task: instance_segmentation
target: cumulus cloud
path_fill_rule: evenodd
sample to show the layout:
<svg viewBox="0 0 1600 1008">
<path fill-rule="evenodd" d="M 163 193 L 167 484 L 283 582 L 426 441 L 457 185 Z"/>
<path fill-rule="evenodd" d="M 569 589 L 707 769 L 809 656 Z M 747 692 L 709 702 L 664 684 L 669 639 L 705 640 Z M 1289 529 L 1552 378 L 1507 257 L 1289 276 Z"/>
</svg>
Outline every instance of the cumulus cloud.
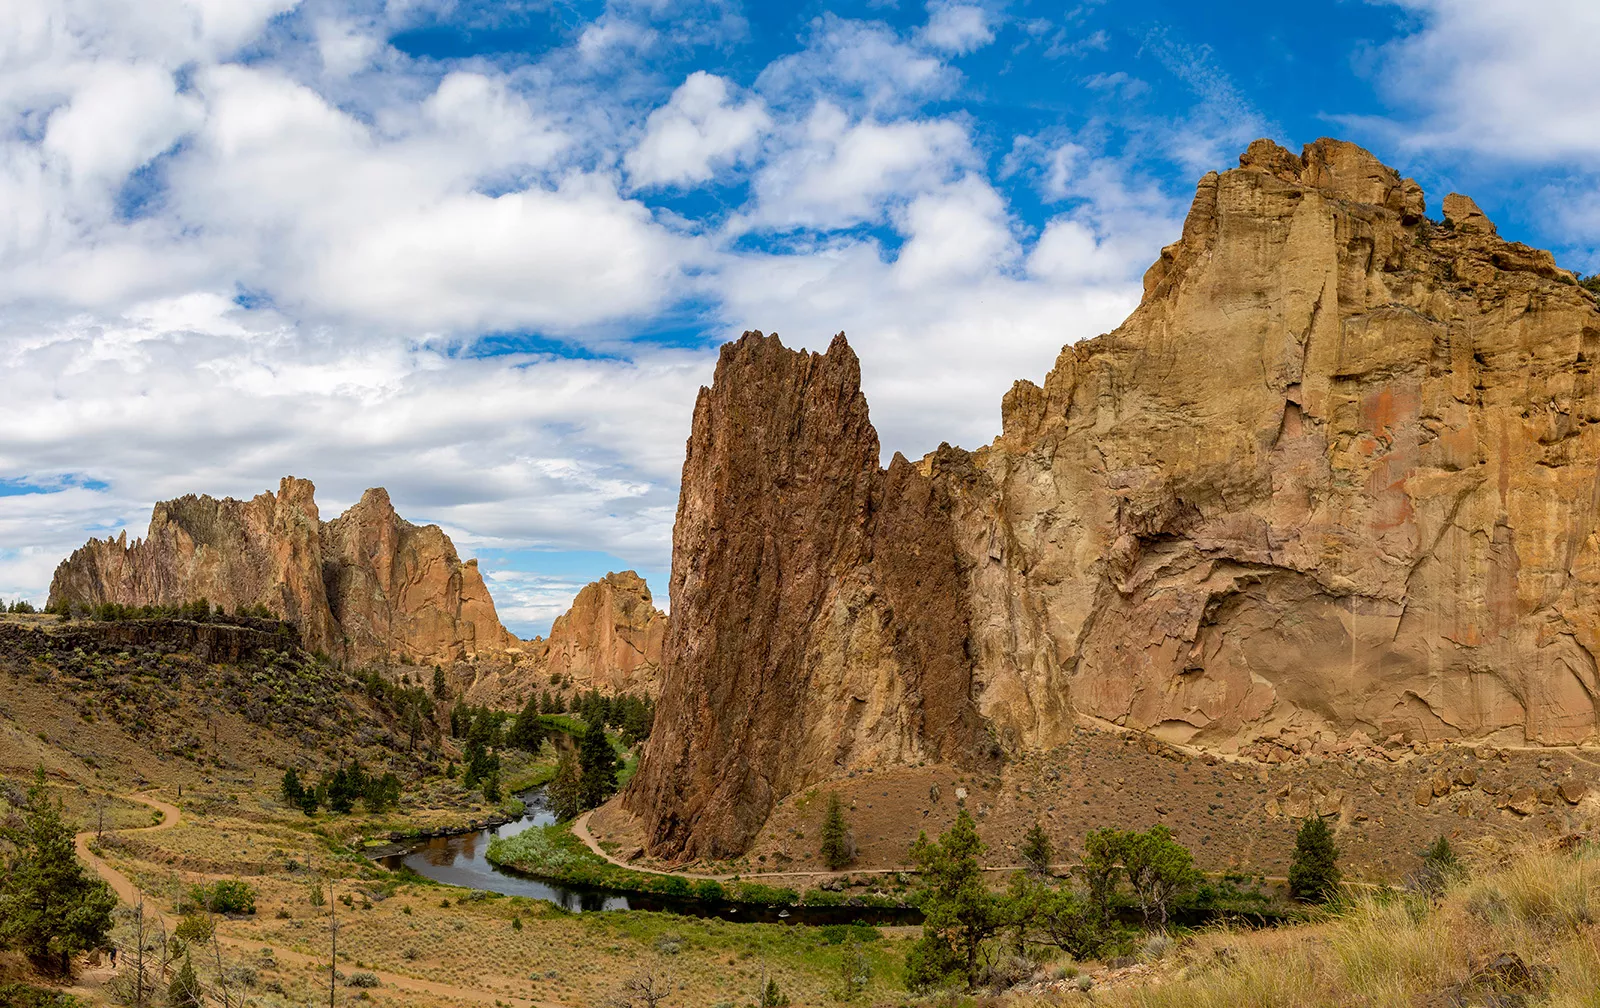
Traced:
<svg viewBox="0 0 1600 1008">
<path fill-rule="evenodd" d="M 650 113 L 644 136 L 623 162 L 636 186 L 679 185 L 708 181 L 718 166 L 727 163 L 748 150 L 771 125 L 770 118 L 758 99 L 736 104 L 731 102 L 728 82 L 722 77 L 697 70 L 675 91 L 667 105 Z"/>
<path fill-rule="evenodd" d="M 988 12 L 978 5 L 950 2 L 934 2 L 928 4 L 929 20 L 919 33 L 920 39 L 931 48 L 955 54 L 965 54 L 993 42 L 994 33 Z"/>
<path fill-rule="evenodd" d="M 1127 168 L 1071 143 L 1030 141 L 1021 156 L 1052 211 L 1038 228 L 1021 223 L 966 113 L 929 109 L 962 86 L 948 60 L 990 42 L 998 21 L 975 4 L 932 3 L 926 25 L 907 30 L 825 14 L 741 89 L 727 76 L 692 67 L 661 79 L 619 60 L 687 44 L 665 5 L 616 4 L 551 51 L 514 67 L 487 60 L 411 60 L 384 40 L 418 5 L 355 6 L 331 0 L 152 0 L 135 8 L 102 0 L 23 0 L 0 6 L 0 345 L 0 492 L 0 529 L 0 595 L 42 597 L 53 563 L 90 534 L 142 533 L 151 501 L 190 492 L 250 497 L 289 473 L 313 479 L 330 515 L 382 484 L 409 519 L 442 523 L 465 552 L 566 551 L 662 571 L 695 388 L 709 379 L 715 338 L 758 326 L 816 348 L 841 328 L 851 333 L 886 448 L 919 455 L 943 440 L 980 444 L 997 432 L 999 399 L 1017 376 L 1040 377 L 1066 342 L 1112 328 L 1134 304 L 1139 270 L 1176 231 L 1175 210 Z M 522 628 L 547 619 L 581 579 L 518 561 L 485 568 Z M 712 2 L 693 16 L 725 40 L 740 32 L 740 20 Z M 698 336 L 656 338 L 674 325 Z"/>
<path fill-rule="evenodd" d="M 1600 90 L 1600 62 L 1594 58 L 1594 40 L 1600 33 L 1600 6 L 1585 0 L 1546 0 L 1520 5 L 1451 3 L 1444 0 L 1405 0 L 1400 4 L 1422 18 L 1421 28 L 1387 47 L 1378 81 L 1416 129 L 1396 137 L 1418 147 L 1468 150 L 1500 159 L 1547 163 L 1575 159 L 1592 166 L 1600 165 L 1600 119 L 1595 116 L 1593 96 Z"/>
</svg>

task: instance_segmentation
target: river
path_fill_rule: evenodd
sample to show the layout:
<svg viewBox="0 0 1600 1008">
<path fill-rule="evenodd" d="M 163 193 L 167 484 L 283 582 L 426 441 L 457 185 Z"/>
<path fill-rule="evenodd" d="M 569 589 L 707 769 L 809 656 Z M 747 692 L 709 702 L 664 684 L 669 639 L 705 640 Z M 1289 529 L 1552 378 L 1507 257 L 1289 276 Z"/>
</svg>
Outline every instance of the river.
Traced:
<svg viewBox="0 0 1600 1008">
<path fill-rule="evenodd" d="M 578 886 L 528 875 L 490 863 L 486 857 L 490 841 L 556 822 L 556 817 L 547 807 L 542 786 L 518 795 L 527 806 L 523 817 L 507 824 L 451 836 L 433 837 L 400 845 L 375 856 L 377 863 L 390 870 L 406 868 L 428 878 L 450 885 L 545 900 L 574 912 L 650 910 L 747 922 L 772 922 L 814 924 L 904 924 L 920 922 L 920 914 L 912 908 L 837 907 L 768 907 Z"/>
</svg>

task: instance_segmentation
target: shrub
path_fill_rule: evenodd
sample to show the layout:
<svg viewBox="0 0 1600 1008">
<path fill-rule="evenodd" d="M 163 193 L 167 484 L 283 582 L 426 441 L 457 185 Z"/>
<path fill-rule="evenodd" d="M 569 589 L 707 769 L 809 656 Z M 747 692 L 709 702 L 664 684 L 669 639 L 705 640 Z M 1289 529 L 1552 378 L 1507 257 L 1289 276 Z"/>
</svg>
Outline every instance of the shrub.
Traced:
<svg viewBox="0 0 1600 1008">
<path fill-rule="evenodd" d="M 194 885 L 190 891 L 190 901 L 201 909 L 223 914 L 255 914 L 256 908 L 254 890 L 249 884 L 239 880 L 220 880 L 209 885 Z"/>
<path fill-rule="evenodd" d="M 377 988 L 380 984 L 379 980 L 374 973 L 364 971 L 358 971 L 351 974 L 346 981 L 346 986 L 358 988 Z"/>
<path fill-rule="evenodd" d="M 1322 819 L 1314 816 L 1304 821 L 1297 834 L 1296 845 L 1288 875 L 1289 894 L 1296 900 L 1312 903 L 1325 903 L 1336 894 L 1341 878 L 1336 862 L 1338 851 L 1330 829 Z"/>
</svg>

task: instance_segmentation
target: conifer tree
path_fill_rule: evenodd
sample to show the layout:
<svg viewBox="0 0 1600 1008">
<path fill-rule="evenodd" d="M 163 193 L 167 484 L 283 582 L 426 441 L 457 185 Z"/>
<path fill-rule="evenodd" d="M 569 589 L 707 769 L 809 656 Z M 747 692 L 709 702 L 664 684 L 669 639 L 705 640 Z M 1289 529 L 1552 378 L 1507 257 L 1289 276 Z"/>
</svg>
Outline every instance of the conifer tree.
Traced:
<svg viewBox="0 0 1600 1008">
<path fill-rule="evenodd" d="M 1052 843 L 1041 824 L 1036 821 L 1025 837 L 1021 852 L 1021 856 L 1029 871 L 1039 876 L 1048 873 L 1053 853 Z"/>
<path fill-rule="evenodd" d="M 42 768 L 37 774 L 16 819 L 0 826 L 0 837 L 14 848 L 0 865 L 0 946 L 16 945 L 36 959 L 58 955 L 62 972 L 69 972 L 72 954 L 106 944 L 117 899 L 105 882 L 90 877 L 76 856 L 72 829 L 63 821 L 59 802 L 50 802 Z"/>
<path fill-rule="evenodd" d="M 184 963 L 169 985 L 167 993 L 167 1004 L 173 1008 L 203 1008 L 202 992 L 189 955 L 185 953 Z"/>
<path fill-rule="evenodd" d="M 607 736 L 603 722 L 599 720 L 591 720 L 587 724 L 579 742 L 579 759 L 581 766 L 581 803 L 584 808 L 598 807 L 617 790 L 617 757 Z"/>
<path fill-rule="evenodd" d="M 506 740 L 508 746 L 532 753 L 537 753 L 545 740 L 545 731 L 539 716 L 537 701 L 530 696 L 517 718 Z"/>
<path fill-rule="evenodd" d="M 924 913 L 923 936 L 907 956 L 907 982 L 914 987 L 934 986 L 953 975 L 963 977 L 969 990 L 977 986 L 982 944 L 1004 926 L 1008 918 L 1004 897 L 989 892 L 983 881 L 979 860 L 985 848 L 977 834 L 974 822 L 965 809 L 959 810 L 955 824 L 934 843 L 921 834 L 911 849 L 911 856 L 918 864 L 922 880 L 919 904 Z"/>
<path fill-rule="evenodd" d="M 583 810 L 582 797 L 582 775 L 577 756 L 570 750 L 563 750 L 559 757 L 555 773 L 547 789 L 547 796 L 550 808 L 558 820 L 565 821 L 576 818 Z"/>
<path fill-rule="evenodd" d="M 831 870 L 838 870 L 853 861 L 855 856 L 841 800 L 836 792 L 830 792 L 827 807 L 821 827 L 819 854 L 824 864 Z"/>
<path fill-rule="evenodd" d="M 300 805 L 303 799 L 304 788 L 295 769 L 291 766 L 284 774 L 280 789 L 280 796 L 285 804 L 296 807 Z"/>
<path fill-rule="evenodd" d="M 1297 834 L 1295 850 L 1288 875 L 1290 896 L 1302 902 L 1325 903 L 1336 894 L 1342 876 L 1336 864 L 1338 852 L 1330 829 L 1320 816 L 1312 816 L 1304 821 Z"/>
</svg>

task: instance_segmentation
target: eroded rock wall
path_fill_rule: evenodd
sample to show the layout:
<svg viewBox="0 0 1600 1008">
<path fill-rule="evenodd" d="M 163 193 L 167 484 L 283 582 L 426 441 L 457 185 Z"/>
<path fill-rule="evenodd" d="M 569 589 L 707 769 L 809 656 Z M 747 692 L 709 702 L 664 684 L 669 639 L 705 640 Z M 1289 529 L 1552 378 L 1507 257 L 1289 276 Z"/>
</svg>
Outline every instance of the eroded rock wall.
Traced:
<svg viewBox="0 0 1600 1008">
<path fill-rule="evenodd" d="M 744 850 L 777 798 L 859 764 L 961 756 L 975 751 L 980 726 L 969 697 L 971 667 L 961 645 L 967 635 L 966 601 L 943 490 L 901 457 L 885 473 L 878 465 L 879 443 L 859 387 L 859 363 L 841 335 L 824 355 L 789 351 L 775 337 L 751 332 L 721 352 L 713 385 L 699 394 L 686 458 L 674 537 L 671 597 L 658 715 L 640 770 L 623 798 L 627 807 L 644 817 L 653 851 L 671 856 L 724 855 Z"/>
<path fill-rule="evenodd" d="M 549 688 L 551 676 L 570 677 L 576 690 L 595 689 L 611 695 L 626 693 L 653 697 L 659 692 L 659 672 L 668 616 L 656 608 L 645 580 L 632 570 L 612 573 L 581 588 L 568 611 L 554 621 L 548 638 L 535 638 L 521 644 L 515 666 L 484 668 L 466 692 L 469 702 L 499 706 L 515 706 Z"/>
<path fill-rule="evenodd" d="M 1544 252 L 1504 241 L 1469 198 L 1447 195 L 1442 222 L 1426 218 L 1423 191 L 1354 145 L 1322 139 L 1297 156 L 1265 140 L 1251 145 L 1238 169 L 1202 178 L 1181 236 L 1146 274 L 1143 303 L 1117 331 L 1065 348 L 1042 385 L 1020 381 L 1003 401 L 1003 435 L 974 453 L 944 447 L 914 466 L 898 458 L 882 471 L 853 356 L 841 338 L 823 355 L 795 353 L 756 333 L 724 348 L 713 386 L 697 402 L 674 538 L 673 595 L 657 727 L 624 805 L 643 818 L 653 853 L 671 857 L 741 851 L 776 799 L 855 765 L 1048 749 L 1068 740 L 1075 725 L 1138 730 L 1178 744 L 1269 760 L 1445 739 L 1554 746 L 1595 740 L 1600 587 L 1600 404 L 1594 377 L 1600 330 L 1596 300 Z"/>
<path fill-rule="evenodd" d="M 416 526 L 397 517 L 384 490 L 367 490 L 360 502 L 333 521 L 321 523 L 310 481 L 285 477 L 276 495 L 263 493 L 248 501 L 192 495 L 155 505 L 148 535 L 130 545 L 123 538 L 90 541 L 56 568 L 49 601 L 175 606 L 203 598 L 230 611 L 262 604 L 275 615 L 297 623 L 305 647 L 354 662 L 403 657 L 425 664 L 451 662 L 514 647 L 518 641 L 501 625 L 475 561 L 461 562 L 450 539 L 436 526 Z"/>
</svg>

